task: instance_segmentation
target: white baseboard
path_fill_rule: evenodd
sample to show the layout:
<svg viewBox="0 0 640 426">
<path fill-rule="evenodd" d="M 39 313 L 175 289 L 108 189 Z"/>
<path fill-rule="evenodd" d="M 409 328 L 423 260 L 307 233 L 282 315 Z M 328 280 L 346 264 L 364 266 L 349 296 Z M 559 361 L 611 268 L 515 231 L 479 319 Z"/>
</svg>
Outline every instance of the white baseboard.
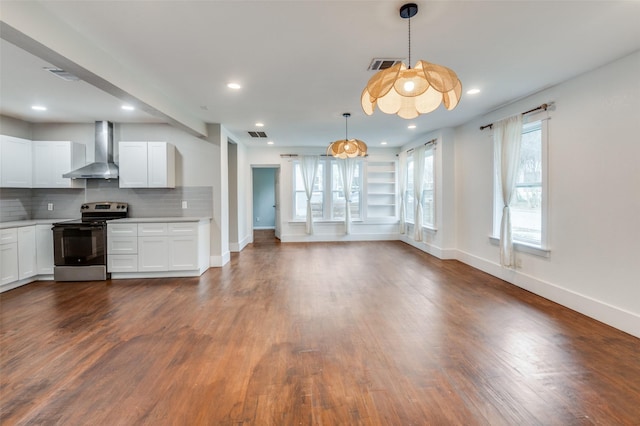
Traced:
<svg viewBox="0 0 640 426">
<path fill-rule="evenodd" d="M 355 241 L 389 241 L 398 240 L 398 234 L 348 234 L 350 235 L 342 234 L 323 234 L 321 235 L 281 235 L 280 241 L 284 243 L 289 242 L 332 242 Z"/>
<path fill-rule="evenodd" d="M 230 253 L 228 250 L 227 252 L 220 256 L 210 256 L 210 266 L 213 267 L 221 267 L 228 263 L 230 260 Z"/>
<path fill-rule="evenodd" d="M 253 229 L 256 230 L 275 230 L 275 226 L 254 226 Z"/>
<path fill-rule="evenodd" d="M 519 287 L 597 320 L 634 336 L 640 338 L 640 316 L 636 314 L 594 299 L 590 297 L 517 271 L 503 268 L 498 264 L 457 249 L 457 260 L 504 280 Z"/>
<path fill-rule="evenodd" d="M 246 246 L 252 242 L 252 236 L 247 236 L 244 238 L 239 242 L 229 242 L 230 252 L 239 252 L 243 250 Z"/>
<path fill-rule="evenodd" d="M 440 259 L 446 260 L 451 259 L 456 259 L 457 253 L 457 249 L 443 249 L 437 246 L 424 242 L 418 242 L 403 233 L 400 237 L 400 241 L 410 245 L 422 251 L 432 255 Z"/>
</svg>

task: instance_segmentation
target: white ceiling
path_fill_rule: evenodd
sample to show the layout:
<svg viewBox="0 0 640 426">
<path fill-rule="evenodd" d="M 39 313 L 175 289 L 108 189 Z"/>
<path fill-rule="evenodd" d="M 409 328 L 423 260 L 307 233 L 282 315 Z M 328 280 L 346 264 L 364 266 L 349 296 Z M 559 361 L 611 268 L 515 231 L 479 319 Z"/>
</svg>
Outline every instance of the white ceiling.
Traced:
<svg viewBox="0 0 640 426">
<path fill-rule="evenodd" d="M 350 112 L 349 135 L 376 147 L 385 140 L 391 148 L 422 139 L 429 132 L 439 128 L 458 125 L 505 104 L 561 82 L 640 49 L 640 1 L 418 1 L 419 13 L 412 20 L 412 62 L 421 59 L 450 67 L 457 73 L 465 89 L 480 88 L 480 95 L 463 95 L 460 105 L 453 112 L 442 108 L 411 121 L 378 112 L 366 117 L 360 106 L 361 92 L 373 72 L 366 70 L 373 57 L 407 57 L 407 21 L 397 16 L 402 1 L 331 0 L 263 1 L 36 1 L 51 15 L 50 26 L 64 26 L 113 59 L 123 75 L 136 75 L 186 115 L 197 121 L 222 124 L 239 140 L 250 146 L 266 145 L 266 139 L 251 139 L 245 131 L 264 130 L 277 146 L 327 146 L 329 142 L 344 137 L 344 112 Z M 132 100 L 124 87 L 107 93 L 84 82 L 66 82 L 41 70 L 51 64 L 3 40 L 0 45 L 0 113 L 31 122 L 89 122 L 106 119 L 116 122 L 162 122 L 167 118 L 138 111 L 128 112 L 120 110 L 121 99 Z M 230 80 L 243 84 L 243 89 L 234 92 L 225 86 Z M 31 111 L 30 106 L 35 103 L 47 104 L 47 112 Z M 266 123 L 262 130 L 255 127 L 257 120 Z M 415 130 L 406 129 L 409 123 L 417 124 Z M 153 103 L 146 108 L 153 113 Z"/>
</svg>

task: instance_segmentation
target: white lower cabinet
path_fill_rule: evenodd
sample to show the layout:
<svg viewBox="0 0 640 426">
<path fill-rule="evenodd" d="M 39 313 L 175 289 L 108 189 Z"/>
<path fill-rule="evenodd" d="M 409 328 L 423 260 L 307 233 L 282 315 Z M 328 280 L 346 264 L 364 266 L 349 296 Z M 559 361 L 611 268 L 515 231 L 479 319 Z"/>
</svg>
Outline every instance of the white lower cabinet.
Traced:
<svg viewBox="0 0 640 426">
<path fill-rule="evenodd" d="M 198 241 L 196 236 L 183 236 L 179 237 L 170 237 L 168 259 L 169 264 L 168 267 L 170 271 L 189 270 L 198 269 Z"/>
<path fill-rule="evenodd" d="M 22 227 L 18 228 L 18 259 L 19 279 L 25 279 L 37 275 L 36 241 L 36 228 L 34 224 L 33 226 Z"/>
<path fill-rule="evenodd" d="M 169 255 L 168 253 L 169 270 L 174 271 L 198 269 L 198 223 L 170 223 L 167 230 L 169 241 Z"/>
<path fill-rule="evenodd" d="M 0 230 L 0 287 L 0 291 L 5 291 L 38 279 L 38 276 L 53 275 L 53 234 L 51 230 L 51 224 L 32 224 L 34 225 L 21 226 L 13 228 L 7 228 Z"/>
<path fill-rule="evenodd" d="M 139 251 L 138 256 L 138 272 L 149 272 L 168 271 L 168 244 L 167 237 L 163 236 L 139 237 L 138 242 Z"/>
<path fill-rule="evenodd" d="M 107 227 L 107 272 L 111 273 L 116 272 L 138 272 L 138 224 L 113 224 L 109 223 Z"/>
<path fill-rule="evenodd" d="M 38 224 L 36 227 L 36 253 L 37 273 L 40 275 L 52 275 L 54 266 L 53 236 L 52 225 L 50 224 Z"/>
<path fill-rule="evenodd" d="M 0 230 L 0 285 L 8 284 L 19 279 L 18 258 L 17 228 L 15 228 Z"/>
<path fill-rule="evenodd" d="M 166 223 L 156 222 L 148 222 L 135 224 L 128 223 L 122 224 L 108 223 L 108 272 L 116 273 L 138 273 L 131 276 L 144 276 L 146 272 L 152 276 L 163 276 L 163 271 L 168 276 L 193 276 L 200 275 L 208 268 L 209 224 L 201 222 L 170 222 Z M 206 246 L 206 250 L 201 249 Z"/>
<path fill-rule="evenodd" d="M 108 262 L 107 267 L 108 272 L 138 272 L 138 254 L 133 255 L 107 255 Z"/>
</svg>

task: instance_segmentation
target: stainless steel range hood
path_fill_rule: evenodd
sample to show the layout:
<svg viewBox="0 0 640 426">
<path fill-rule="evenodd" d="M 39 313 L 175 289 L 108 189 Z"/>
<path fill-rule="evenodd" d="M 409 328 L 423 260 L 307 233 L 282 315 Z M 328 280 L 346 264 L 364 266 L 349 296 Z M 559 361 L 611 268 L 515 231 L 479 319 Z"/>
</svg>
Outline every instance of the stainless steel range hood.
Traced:
<svg viewBox="0 0 640 426">
<path fill-rule="evenodd" d="M 106 121 L 95 121 L 95 153 L 94 162 L 83 167 L 62 175 L 65 178 L 70 178 L 74 179 L 78 178 L 89 179 L 118 179 L 118 167 L 113 161 L 113 123 Z"/>
</svg>

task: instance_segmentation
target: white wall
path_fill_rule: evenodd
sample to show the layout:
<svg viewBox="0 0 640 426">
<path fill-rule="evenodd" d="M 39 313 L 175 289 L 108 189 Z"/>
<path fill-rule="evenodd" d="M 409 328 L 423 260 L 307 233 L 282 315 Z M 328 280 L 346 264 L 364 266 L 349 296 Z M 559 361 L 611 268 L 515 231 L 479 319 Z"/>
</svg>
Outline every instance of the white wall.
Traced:
<svg viewBox="0 0 640 426">
<path fill-rule="evenodd" d="M 414 232 L 413 225 L 408 225 L 406 233 L 400 236 L 401 240 L 421 250 L 443 259 L 454 259 L 457 255 L 455 248 L 455 170 L 454 133 L 453 129 L 445 128 L 424 136 L 421 141 L 403 146 L 400 150 L 404 151 L 415 148 L 431 140 L 436 140 L 434 155 L 435 181 L 435 200 L 436 204 L 435 219 L 435 230 L 425 228 L 423 234 L 423 241 L 417 241 L 413 239 Z"/>
<path fill-rule="evenodd" d="M 26 122 L 21 120 L 6 116 L 0 114 L 0 134 L 31 140 L 32 138 L 32 134 L 31 123 Z"/>
<path fill-rule="evenodd" d="M 640 145 L 636 126 L 640 118 L 640 51 L 627 57 L 517 102 L 455 129 L 455 177 L 457 245 L 460 260 L 632 334 L 640 337 L 640 166 Z M 492 231 L 492 142 L 489 130 L 480 131 L 479 126 L 529 109 L 550 101 L 555 102 L 555 110 L 550 111 L 549 130 L 549 242 L 551 253 L 549 259 L 525 253 L 517 253 L 523 265 L 514 272 L 500 268 L 498 247 L 490 244 L 488 237 Z"/>
</svg>

